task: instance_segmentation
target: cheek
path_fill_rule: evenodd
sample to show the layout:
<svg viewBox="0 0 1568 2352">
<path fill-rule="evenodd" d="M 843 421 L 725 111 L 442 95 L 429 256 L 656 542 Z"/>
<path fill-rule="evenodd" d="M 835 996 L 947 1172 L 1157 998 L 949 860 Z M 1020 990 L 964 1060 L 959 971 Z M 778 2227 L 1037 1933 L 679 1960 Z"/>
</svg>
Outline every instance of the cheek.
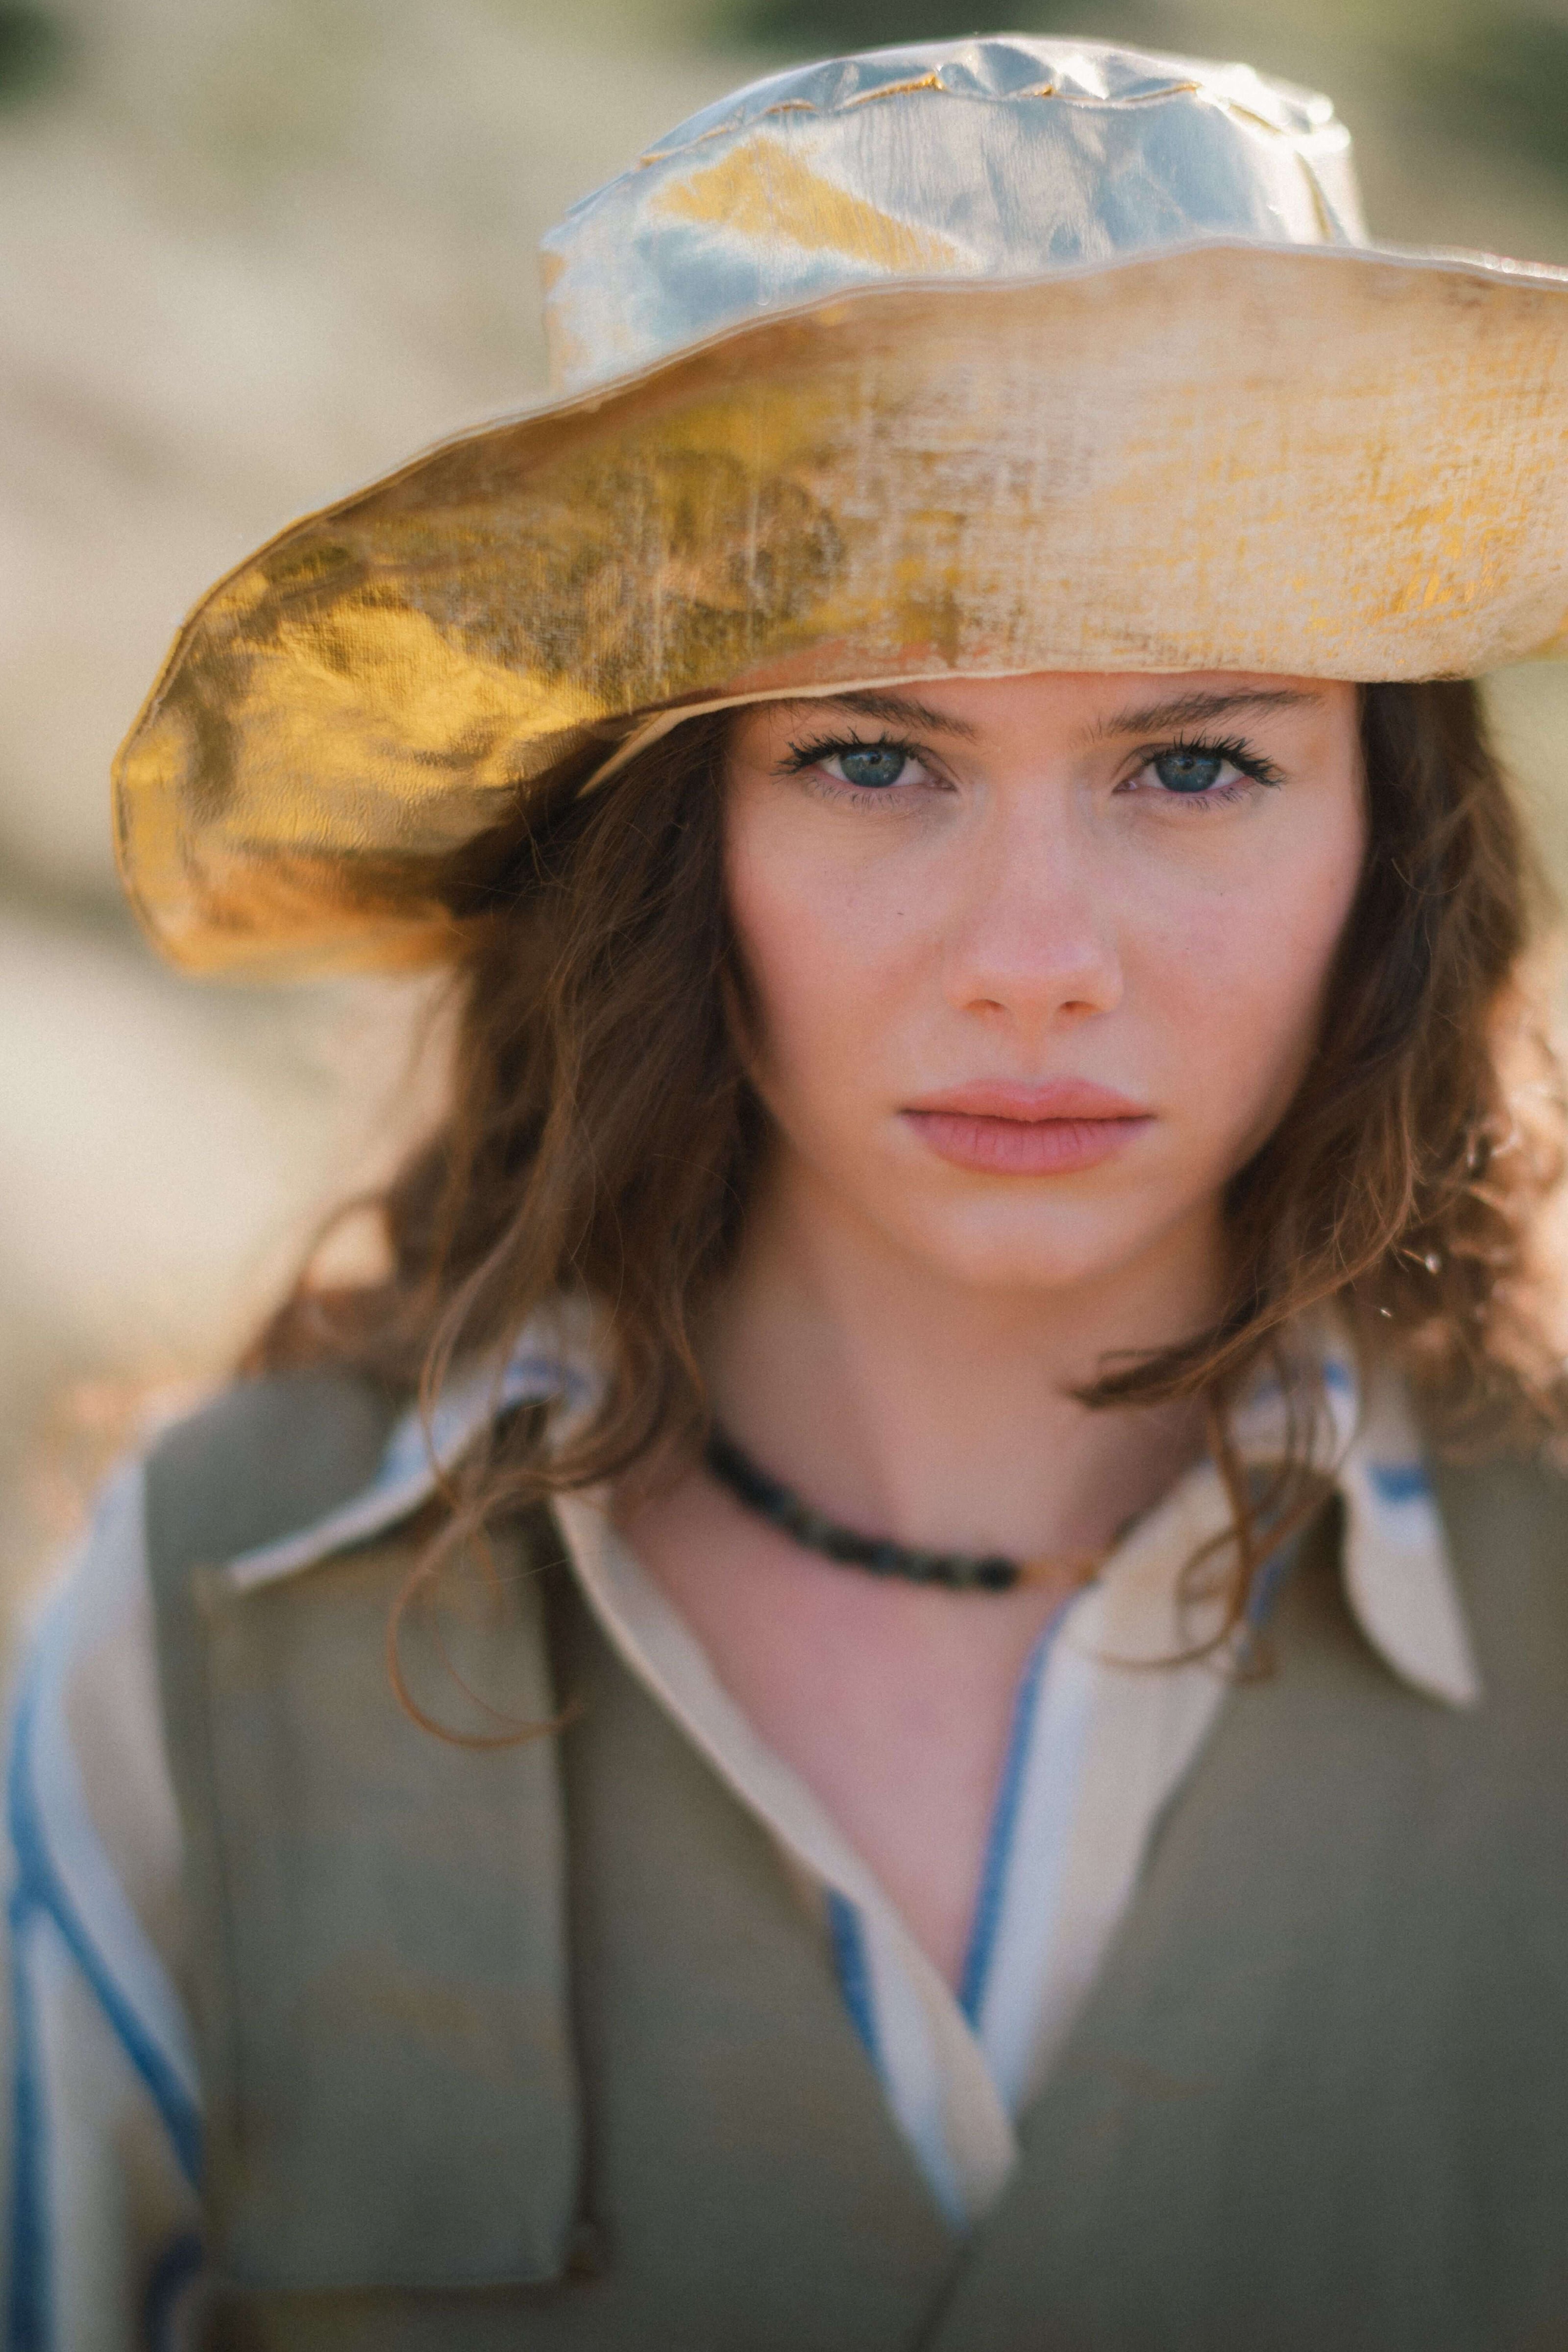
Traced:
<svg viewBox="0 0 1568 2352">
<path fill-rule="evenodd" d="M 886 877 L 794 856 L 787 837 L 769 842 L 769 828 L 732 827 L 727 856 L 727 884 L 731 920 L 756 1008 L 758 1034 L 752 1041 L 756 1079 L 777 1110 L 785 1097 L 823 1097 L 855 1086 L 856 1073 L 868 1067 L 910 996 L 925 950 L 905 908 L 908 894 L 886 887 Z"/>
<path fill-rule="evenodd" d="M 1195 1099 L 1206 1099 L 1244 1150 L 1254 1148 L 1284 1112 L 1319 1040 L 1326 981 L 1353 900 L 1363 854 L 1359 825 L 1347 826 L 1343 841 L 1308 844 L 1293 857 L 1270 858 L 1268 868 L 1180 911 L 1180 919 L 1150 944 L 1143 972 L 1144 1002 L 1153 1008 Z"/>
</svg>

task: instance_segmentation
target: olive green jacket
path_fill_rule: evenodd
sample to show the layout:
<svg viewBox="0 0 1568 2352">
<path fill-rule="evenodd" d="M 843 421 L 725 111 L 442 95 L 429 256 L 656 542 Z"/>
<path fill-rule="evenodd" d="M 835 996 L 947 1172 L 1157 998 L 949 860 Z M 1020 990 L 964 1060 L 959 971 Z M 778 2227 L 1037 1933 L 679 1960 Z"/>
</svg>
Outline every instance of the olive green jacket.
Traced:
<svg viewBox="0 0 1568 2352">
<path fill-rule="evenodd" d="M 389 1413 L 363 1385 L 316 1374 L 245 1386 L 165 1441 L 148 1467 L 148 1528 L 169 1749 L 190 1861 L 214 2287 L 205 2342 L 301 2352 L 1562 2352 L 1568 2321 L 1568 1490 L 1546 1470 L 1512 1465 L 1442 1475 L 1437 1491 L 1488 1691 L 1476 1711 L 1441 1710 L 1391 1678 L 1356 1634 L 1341 1600 L 1331 1513 L 1311 1532 L 1275 1614 L 1273 1672 L 1240 1685 L 1157 1832 L 1142 1884 L 1063 2055 L 1022 2124 L 1020 2164 L 986 2224 L 961 2244 L 931 2200 L 846 2013 L 825 1948 L 762 1831 L 614 1657 L 578 1601 L 544 1519 L 510 1531 L 500 1576 L 441 1634 L 453 1666 L 499 1712 L 562 1727 L 529 1743 L 483 1750 L 434 1739 L 399 1710 L 385 1677 L 384 1626 L 420 1539 L 411 1528 L 247 1592 L 222 1576 L 224 1562 L 317 1518 L 366 1483 Z M 416 1681 L 434 1637 L 415 1612 L 406 1654 Z"/>
</svg>

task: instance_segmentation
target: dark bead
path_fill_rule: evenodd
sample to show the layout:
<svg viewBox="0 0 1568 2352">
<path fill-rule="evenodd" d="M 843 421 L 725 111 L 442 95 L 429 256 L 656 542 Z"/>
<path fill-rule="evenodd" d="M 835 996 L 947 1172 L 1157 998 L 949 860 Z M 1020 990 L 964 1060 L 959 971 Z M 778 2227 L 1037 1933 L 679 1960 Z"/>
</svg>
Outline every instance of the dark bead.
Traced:
<svg viewBox="0 0 1568 2352">
<path fill-rule="evenodd" d="M 1019 1570 L 1016 1563 L 1004 1557 L 991 1556 L 981 1559 L 975 1564 L 974 1581 L 981 1588 L 991 1591 L 1008 1591 L 1018 1582 Z"/>
</svg>

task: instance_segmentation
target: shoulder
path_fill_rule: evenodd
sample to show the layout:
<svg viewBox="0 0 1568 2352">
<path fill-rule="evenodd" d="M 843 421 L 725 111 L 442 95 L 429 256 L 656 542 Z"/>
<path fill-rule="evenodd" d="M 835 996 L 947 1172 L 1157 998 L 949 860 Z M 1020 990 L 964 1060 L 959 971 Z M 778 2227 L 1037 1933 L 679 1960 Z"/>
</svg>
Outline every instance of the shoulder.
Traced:
<svg viewBox="0 0 1568 2352">
<path fill-rule="evenodd" d="M 185 1617 L 182 1600 L 196 1560 L 223 1560 L 301 1530 L 329 1532 L 374 1486 L 385 1462 L 396 1405 L 370 1384 L 336 1371 L 237 1381 L 122 1465 L 105 1486 L 81 1544 L 47 1601 L 23 1650 L 11 1696 L 5 1774 L 13 1964 L 39 1980 L 59 1954 L 112 2029 L 109 2064 L 147 2085 L 188 2170 L 195 2137 L 195 2065 L 182 1991 L 188 1955 L 183 1872 L 184 1841 L 171 1763 L 170 1630 Z M 389 1489 L 384 1501 L 394 1514 L 406 1497 Z M 105 2116 L 119 2093 L 103 2088 Z"/>
<path fill-rule="evenodd" d="M 1568 1474 L 1543 1453 L 1528 1457 L 1504 1455 L 1474 1463 L 1433 1461 L 1433 1483 L 1454 1573 L 1476 1641 L 1483 1685 L 1493 1695 L 1555 1694 L 1554 1707 L 1568 1686 Z"/>
<path fill-rule="evenodd" d="M 1479 1569 L 1510 1558 L 1568 1569 L 1568 1471 L 1543 1448 L 1529 1455 L 1504 1454 L 1476 1461 L 1432 1459 L 1431 1475 L 1446 1530 L 1462 1563 Z"/>
<path fill-rule="evenodd" d="M 398 1402 L 384 1387 L 346 1370 L 328 1367 L 237 1381 L 195 1414 L 163 1434 L 147 1455 L 142 1469 L 146 1545 L 154 1577 L 185 1574 L 197 1561 L 232 1559 L 320 1522 L 374 1486 L 398 1420 Z"/>
</svg>

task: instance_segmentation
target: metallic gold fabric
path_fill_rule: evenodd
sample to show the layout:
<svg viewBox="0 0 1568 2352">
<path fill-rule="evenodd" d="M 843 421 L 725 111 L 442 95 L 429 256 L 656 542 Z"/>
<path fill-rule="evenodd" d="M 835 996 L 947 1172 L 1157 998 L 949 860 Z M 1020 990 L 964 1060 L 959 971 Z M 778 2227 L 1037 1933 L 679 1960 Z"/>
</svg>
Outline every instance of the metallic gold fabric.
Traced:
<svg viewBox="0 0 1568 2352">
<path fill-rule="evenodd" d="M 887 213 L 884 144 L 858 190 L 841 163 L 830 234 L 860 256 L 845 290 L 781 313 L 757 309 L 630 378 L 463 437 L 285 533 L 215 589 L 191 618 L 117 764 L 118 836 L 126 885 L 158 944 L 191 969 L 294 971 L 438 957 L 451 934 L 429 886 L 430 862 L 504 817 L 525 783 L 574 745 L 616 742 L 650 713 L 833 683 L 1062 668 L 1175 670 L 1226 667 L 1368 679 L 1468 673 L 1563 646 L 1568 630 L 1568 276 L 1469 257 L 1396 257 L 1343 242 L 1353 210 L 1342 138 L 1316 102 L 1285 92 L 1276 110 L 1320 109 L 1302 127 L 1258 131 L 1259 152 L 1317 146 L 1314 172 L 1339 189 L 1267 234 L 1185 236 L 1152 254 L 1152 165 L 1139 179 L 1125 156 L 1180 101 L 1189 140 L 1238 137 L 1232 100 L 1205 93 L 1194 67 L 1175 96 L 1134 89 L 1102 102 L 1102 225 L 1122 183 L 1135 253 L 1022 278 L 937 267 L 940 237 L 961 243 L 998 167 L 984 143 L 948 142 L 920 212 Z M 644 171 L 657 239 L 710 207 L 725 237 L 767 246 L 776 169 L 781 80 L 742 122 L 686 142 L 706 160 L 674 180 Z M 859 120 L 907 108 L 910 141 L 943 108 L 991 122 L 1058 100 L 958 96 L 927 81 L 846 103 Z M 691 321 L 714 292 L 693 247 Z M 555 301 L 575 300 L 569 262 L 556 269 Z M 1188 229 L 1171 204 L 1152 227 Z"/>
</svg>

